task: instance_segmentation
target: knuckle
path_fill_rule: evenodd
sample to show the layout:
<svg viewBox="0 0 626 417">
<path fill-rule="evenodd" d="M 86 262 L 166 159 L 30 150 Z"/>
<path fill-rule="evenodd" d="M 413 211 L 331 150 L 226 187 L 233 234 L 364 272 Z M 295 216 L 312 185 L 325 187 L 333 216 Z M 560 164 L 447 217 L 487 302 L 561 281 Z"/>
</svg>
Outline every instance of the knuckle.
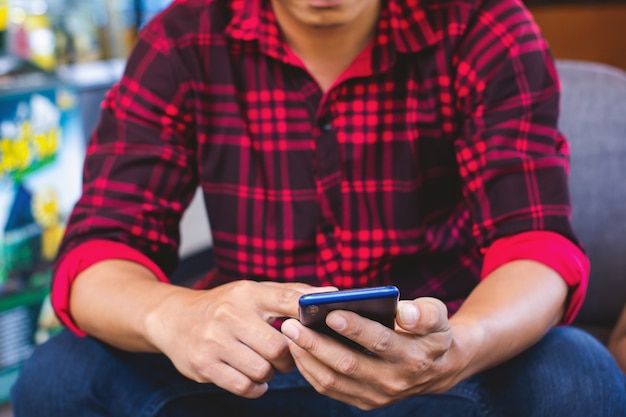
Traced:
<svg viewBox="0 0 626 417">
<path fill-rule="evenodd" d="M 200 384 L 204 384 L 212 382 L 212 379 L 208 376 L 202 373 L 200 373 L 194 370 L 189 371 L 191 372 L 187 372 L 181 371 L 183 374 L 193 381 Z"/>
<path fill-rule="evenodd" d="M 352 339 L 359 338 L 363 335 L 363 327 L 359 321 L 353 318 L 353 314 L 344 314 L 343 316 L 347 323 L 346 331 L 341 333 Z"/>
<path fill-rule="evenodd" d="M 444 386 L 434 386 L 429 392 L 433 394 L 443 394 L 447 392 L 450 389 Z"/>
<path fill-rule="evenodd" d="M 250 300 L 256 303 L 258 303 L 261 298 L 265 296 L 265 293 L 260 283 L 255 281 L 247 280 L 242 280 L 240 284 L 234 287 L 234 293 L 230 299 L 237 300 Z"/>
<path fill-rule="evenodd" d="M 288 348 L 285 344 L 285 347 L 280 349 L 273 349 L 269 350 L 265 357 L 268 361 L 272 362 L 272 363 L 280 361 L 289 356 L 289 352 Z"/>
<path fill-rule="evenodd" d="M 336 368 L 339 372 L 347 376 L 354 375 L 357 371 L 359 367 L 359 361 L 355 355 L 349 354 L 351 355 L 345 355 L 340 358 L 337 363 Z"/>
<path fill-rule="evenodd" d="M 297 300 L 301 294 L 296 291 L 292 289 L 286 288 L 282 288 L 279 290 L 278 297 L 279 303 L 281 303 L 281 305 L 288 306 L 292 305 L 293 303 L 297 301 Z"/>
<path fill-rule="evenodd" d="M 185 353 L 187 354 L 184 356 L 184 360 L 188 363 L 190 367 L 194 368 L 198 368 L 202 364 L 202 360 L 203 356 L 202 353 L 196 350 L 193 350 Z"/>
<path fill-rule="evenodd" d="M 387 397 L 379 395 L 375 395 L 368 399 L 369 400 L 365 403 L 365 407 L 366 405 L 368 411 L 371 410 L 383 407 L 389 404 L 389 400 Z"/>
<path fill-rule="evenodd" d="M 451 334 L 444 332 L 440 332 L 438 333 L 434 333 L 428 336 L 426 343 L 427 350 L 423 350 L 421 358 L 426 361 L 427 361 L 426 366 L 431 367 L 436 360 L 447 354 L 450 349 L 452 343 L 452 339 Z"/>
<path fill-rule="evenodd" d="M 315 354 L 318 352 L 319 348 L 319 341 L 317 337 L 301 337 L 298 339 L 298 343 L 302 348 L 310 353 Z M 303 336 L 305 335 L 300 335 Z"/>
<path fill-rule="evenodd" d="M 431 327 L 436 327 L 440 325 L 442 321 L 447 320 L 447 308 L 444 303 L 439 300 L 432 298 L 426 298 L 423 307 L 424 307 L 423 312 L 426 323 Z"/>
<path fill-rule="evenodd" d="M 287 355 L 289 351 L 287 342 L 279 334 L 275 332 L 271 332 L 266 339 L 266 343 L 267 351 L 266 355 L 267 359 L 271 361 L 275 361 L 280 359 Z"/>
<path fill-rule="evenodd" d="M 261 361 L 258 365 L 254 367 L 251 372 L 251 377 L 256 381 L 265 382 L 272 378 L 274 374 L 273 368 L 270 363 L 265 361 Z"/>
<path fill-rule="evenodd" d="M 410 384 L 406 379 L 402 378 L 388 378 L 384 383 L 382 387 L 382 391 L 389 397 L 395 397 L 404 392 L 410 388 Z"/>
<path fill-rule="evenodd" d="M 193 381 L 200 383 L 210 383 L 215 380 L 215 376 L 217 372 L 216 368 L 217 368 L 216 364 L 211 364 L 201 368 L 195 368 L 198 370 L 194 374 Z"/>
<path fill-rule="evenodd" d="M 240 280 L 242 281 L 238 281 L 237 289 L 240 291 L 247 292 L 251 292 L 256 290 L 258 285 L 258 283 L 254 281 L 248 280 Z"/>
<path fill-rule="evenodd" d="M 431 350 L 431 356 L 434 358 L 439 358 L 445 355 L 448 351 L 450 347 L 450 346 L 443 342 L 442 343 L 436 344 Z"/>
<path fill-rule="evenodd" d="M 241 378 L 234 382 L 233 383 L 230 391 L 235 394 L 239 396 L 244 396 L 251 392 L 255 384 L 250 380 L 246 378 Z"/>
<path fill-rule="evenodd" d="M 391 331 L 385 330 L 376 335 L 376 337 L 371 347 L 372 352 L 377 353 L 383 353 L 387 351 L 391 348 L 393 337 L 394 334 Z"/>
<path fill-rule="evenodd" d="M 232 297 L 246 297 L 250 290 L 251 282 L 247 280 L 242 280 L 236 281 L 226 284 L 223 288 L 228 288 L 228 290 L 231 294 Z"/>
<path fill-rule="evenodd" d="M 195 350 L 188 353 L 186 357 L 186 361 L 188 365 L 191 369 L 198 370 L 206 370 L 205 373 L 209 373 L 212 369 L 212 365 L 207 359 L 206 355 L 200 351 Z"/>
<path fill-rule="evenodd" d="M 332 392 L 336 390 L 338 382 L 337 378 L 331 373 L 325 373 L 320 376 L 318 381 L 320 387 L 319 392 L 322 394 L 327 394 Z"/>
<path fill-rule="evenodd" d="M 419 360 L 413 362 L 409 364 L 407 368 L 410 374 L 413 375 L 420 375 L 424 373 L 428 368 L 427 362 L 423 360 Z"/>
<path fill-rule="evenodd" d="M 378 407 L 376 405 L 369 402 L 361 401 L 360 400 L 356 406 L 356 407 L 363 411 L 371 411 Z"/>
</svg>

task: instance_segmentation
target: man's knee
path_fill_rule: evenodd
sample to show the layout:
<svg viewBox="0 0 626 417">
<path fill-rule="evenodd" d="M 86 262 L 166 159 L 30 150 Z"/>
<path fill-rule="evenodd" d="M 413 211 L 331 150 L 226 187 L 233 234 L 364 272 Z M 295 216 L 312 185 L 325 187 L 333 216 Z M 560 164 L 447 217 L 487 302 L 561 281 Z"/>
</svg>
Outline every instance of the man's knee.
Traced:
<svg viewBox="0 0 626 417">
<path fill-rule="evenodd" d="M 584 331 L 570 327 L 562 327 L 551 330 L 540 342 L 515 358 L 499 367 L 485 373 L 487 383 L 492 397 L 496 403 L 516 404 L 521 411 L 527 406 L 526 415 L 558 415 L 563 412 L 569 415 L 593 415 L 599 417 L 626 417 L 626 403 L 625 378 L 606 348 L 599 342 Z"/>
<path fill-rule="evenodd" d="M 580 329 L 573 327 L 560 327 L 554 329 L 546 335 L 542 341 L 522 355 L 523 360 L 525 355 L 536 365 L 528 369 L 532 372 L 538 372 L 540 377 L 549 377 L 541 373 L 547 373 L 551 375 L 560 374 L 567 374 L 573 376 L 586 376 L 586 378 L 572 379 L 571 383 L 588 385 L 592 380 L 601 385 L 605 383 L 611 385 L 623 383 L 623 375 L 619 370 L 613 358 L 607 349 L 597 339 Z"/>
<path fill-rule="evenodd" d="M 16 417 L 45 416 L 72 416 L 77 415 L 94 417 L 107 415 L 124 416 L 147 415 L 158 412 L 158 407 L 188 390 L 197 388 L 197 384 L 181 375 L 164 355 L 124 352 L 91 338 L 79 338 L 66 331 L 39 347 L 25 364 L 19 378 L 12 391 L 12 401 Z"/>
</svg>

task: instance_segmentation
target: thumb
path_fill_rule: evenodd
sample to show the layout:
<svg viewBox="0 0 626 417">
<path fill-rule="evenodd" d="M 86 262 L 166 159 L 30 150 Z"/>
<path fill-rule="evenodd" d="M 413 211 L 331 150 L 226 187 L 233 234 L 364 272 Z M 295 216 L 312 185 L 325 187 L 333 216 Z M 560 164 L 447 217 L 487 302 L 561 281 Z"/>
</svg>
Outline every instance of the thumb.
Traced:
<svg viewBox="0 0 626 417">
<path fill-rule="evenodd" d="M 398 308 L 397 322 L 399 326 L 407 332 L 419 335 L 428 335 L 428 334 L 448 331 L 450 327 L 447 308 L 444 303 L 437 299 L 424 297 L 413 300 L 408 300 L 400 301 Z"/>
</svg>

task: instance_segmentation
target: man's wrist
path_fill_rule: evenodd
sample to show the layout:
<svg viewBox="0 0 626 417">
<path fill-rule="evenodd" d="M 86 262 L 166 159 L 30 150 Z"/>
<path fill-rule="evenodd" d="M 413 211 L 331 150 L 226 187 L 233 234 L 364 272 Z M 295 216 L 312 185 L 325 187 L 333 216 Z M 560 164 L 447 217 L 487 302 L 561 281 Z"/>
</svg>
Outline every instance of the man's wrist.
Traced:
<svg viewBox="0 0 626 417">
<path fill-rule="evenodd" d="M 453 342 L 449 352 L 451 365 L 454 369 L 457 376 L 455 384 L 474 375 L 483 369 L 479 365 L 483 362 L 480 356 L 486 335 L 482 326 L 475 321 L 453 316 L 450 321 L 453 337 Z"/>
<path fill-rule="evenodd" d="M 176 326 L 171 322 L 178 320 L 179 316 L 184 316 L 183 309 L 190 304 L 188 293 L 197 292 L 197 291 L 182 287 L 157 282 L 153 283 L 161 288 L 154 288 L 155 292 L 154 300 L 159 301 L 152 303 L 144 316 L 140 331 L 147 342 L 157 351 L 162 352 L 165 344 L 173 342 L 168 329 Z"/>
</svg>

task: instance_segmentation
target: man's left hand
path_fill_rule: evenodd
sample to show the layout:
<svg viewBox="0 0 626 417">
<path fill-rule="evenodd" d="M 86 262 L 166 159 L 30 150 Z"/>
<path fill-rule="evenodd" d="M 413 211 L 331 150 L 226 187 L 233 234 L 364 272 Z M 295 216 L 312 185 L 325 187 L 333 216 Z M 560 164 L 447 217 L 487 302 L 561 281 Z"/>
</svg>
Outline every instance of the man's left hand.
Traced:
<svg viewBox="0 0 626 417">
<path fill-rule="evenodd" d="M 399 305 L 395 331 L 380 324 L 347 311 L 334 311 L 327 318 L 327 324 L 338 333 L 356 342 L 373 354 L 368 354 L 346 346 L 335 340 L 310 329 L 293 319 L 283 323 L 282 331 L 290 339 L 289 348 L 301 373 L 317 391 L 332 398 L 366 410 L 382 407 L 416 394 L 439 393 L 447 391 L 460 381 L 460 376 L 464 368 L 463 354 L 459 355 L 445 305 L 439 300 L 431 298 L 420 298 L 412 301 L 401 301 Z"/>
</svg>

